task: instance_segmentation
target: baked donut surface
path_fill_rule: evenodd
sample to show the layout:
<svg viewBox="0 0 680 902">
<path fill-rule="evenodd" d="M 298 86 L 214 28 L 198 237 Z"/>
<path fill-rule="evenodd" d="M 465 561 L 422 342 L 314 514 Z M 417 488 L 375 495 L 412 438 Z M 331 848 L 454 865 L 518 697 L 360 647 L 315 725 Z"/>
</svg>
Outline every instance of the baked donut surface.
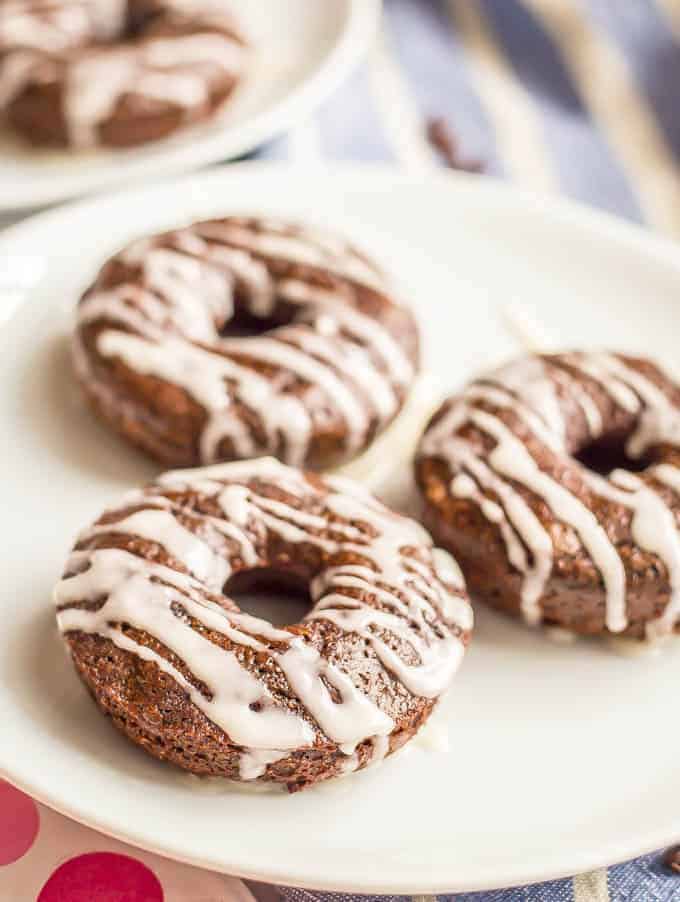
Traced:
<svg viewBox="0 0 680 902">
<path fill-rule="evenodd" d="M 131 493 L 80 535 L 55 593 L 58 621 L 76 668 L 98 705 L 124 733 L 147 751 L 195 774 L 280 783 L 292 791 L 366 766 L 397 750 L 415 734 L 453 678 L 471 633 L 472 615 L 458 566 L 446 552 L 432 547 L 430 536 L 415 522 L 388 510 L 354 482 L 292 469 L 270 458 L 167 473 L 145 489 Z M 291 582 L 308 589 L 313 606 L 304 621 L 282 629 L 242 612 L 228 596 L 231 586 L 264 577 L 279 586 Z"/>
<path fill-rule="evenodd" d="M 424 433 L 416 457 L 416 475 L 425 503 L 425 522 L 438 542 L 455 554 L 465 574 L 471 596 L 537 624 L 557 625 L 579 634 L 621 634 L 637 638 L 657 639 L 678 629 L 680 609 L 680 387 L 653 362 L 620 354 L 580 352 L 522 357 L 474 381 L 440 408 Z"/>
<path fill-rule="evenodd" d="M 291 464 L 318 468 L 336 464 L 360 454 L 401 409 L 414 378 L 418 360 L 417 328 L 412 313 L 397 302 L 388 279 L 372 262 L 337 235 L 277 220 L 232 217 L 203 223 L 137 241 L 108 262 L 79 304 L 74 349 L 76 372 L 95 410 L 120 433 L 166 465 L 187 466 L 272 454 Z"/>
<path fill-rule="evenodd" d="M 32 144 L 86 148 L 102 145 L 116 147 L 137 145 L 164 137 L 180 128 L 209 118 L 232 92 L 243 72 L 247 57 L 245 42 L 222 0 L 6 0 L 0 4 L 0 113 L 16 132 Z"/>
</svg>

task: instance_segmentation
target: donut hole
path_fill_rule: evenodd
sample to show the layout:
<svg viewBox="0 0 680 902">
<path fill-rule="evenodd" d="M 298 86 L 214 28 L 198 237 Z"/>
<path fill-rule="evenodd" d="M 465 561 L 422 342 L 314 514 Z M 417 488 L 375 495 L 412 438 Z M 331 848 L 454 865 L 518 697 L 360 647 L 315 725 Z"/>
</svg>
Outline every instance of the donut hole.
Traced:
<svg viewBox="0 0 680 902">
<path fill-rule="evenodd" d="M 127 0 L 125 12 L 118 28 L 114 31 L 108 30 L 108 33 L 100 34 L 94 43 L 99 46 L 116 44 L 122 41 L 133 41 L 140 37 L 144 37 L 146 32 L 158 22 L 162 22 L 163 14 L 161 6 L 154 0 Z"/>
<path fill-rule="evenodd" d="M 244 305 L 237 296 L 235 300 L 235 308 L 234 315 L 218 329 L 219 336 L 223 338 L 258 336 L 277 328 L 292 323 L 297 312 L 292 305 L 279 305 L 272 315 L 265 317 L 254 315 Z"/>
<path fill-rule="evenodd" d="M 224 586 L 224 593 L 237 603 L 242 612 L 264 619 L 277 626 L 285 626 L 297 623 L 305 617 L 312 605 L 308 583 L 296 574 L 271 568 L 258 568 L 238 573 L 231 577 Z"/>
<path fill-rule="evenodd" d="M 578 450 L 573 456 L 586 468 L 602 476 L 608 476 L 613 470 L 620 469 L 636 472 L 641 472 L 651 465 L 652 461 L 651 456 L 645 455 L 638 458 L 632 458 L 626 452 L 626 442 L 629 432 L 610 435 L 605 435 L 596 441 L 589 443 Z"/>
<path fill-rule="evenodd" d="M 153 0 L 127 0 L 124 10 L 119 20 L 111 19 L 105 14 L 101 18 L 95 14 L 93 33 L 87 45 L 93 48 L 100 48 L 118 44 L 122 41 L 133 41 L 144 36 L 146 31 L 162 18 L 162 12 L 160 6 Z M 106 2 L 102 9 L 106 14 Z"/>
<path fill-rule="evenodd" d="M 154 7 L 154 3 L 142 1 L 143 2 L 129 3 L 126 20 L 124 24 L 122 35 L 117 36 L 126 38 L 133 39 L 143 34 L 148 27 L 160 17 L 160 10 Z"/>
</svg>

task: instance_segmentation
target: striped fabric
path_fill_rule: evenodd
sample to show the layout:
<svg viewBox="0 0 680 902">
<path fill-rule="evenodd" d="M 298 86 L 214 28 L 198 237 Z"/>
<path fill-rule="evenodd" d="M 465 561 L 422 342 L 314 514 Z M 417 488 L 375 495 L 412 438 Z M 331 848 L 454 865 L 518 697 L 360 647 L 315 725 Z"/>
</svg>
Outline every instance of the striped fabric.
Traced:
<svg viewBox="0 0 680 902">
<path fill-rule="evenodd" d="M 566 880 L 555 881 L 526 887 L 478 893 L 464 893 L 452 895 L 426 896 L 395 896 L 371 897 L 333 893 L 315 893 L 302 890 L 283 888 L 279 890 L 285 902 L 678 902 L 680 898 L 680 876 L 672 875 L 664 868 L 658 855 L 649 855 L 629 863 Z"/>
<path fill-rule="evenodd" d="M 313 147 L 325 160 L 391 161 L 410 168 L 441 165 L 423 135 L 426 117 L 445 117 L 460 141 L 462 157 L 482 159 L 489 174 L 506 177 L 531 190 L 559 192 L 680 238 L 680 98 L 680 0 L 385 0 L 386 10 L 380 41 L 369 59 L 307 126 L 306 151 Z M 260 150 L 261 158 L 296 158 L 297 143 L 295 133 Z"/>
<path fill-rule="evenodd" d="M 680 0 L 387 0 L 382 32 L 371 57 L 308 124 L 258 152 L 258 158 L 312 161 L 338 160 L 391 162 L 421 172 L 442 164 L 425 137 L 425 123 L 429 117 L 444 117 L 455 134 L 462 158 L 483 160 L 486 171 L 532 190 L 560 193 L 680 238 Z M 597 872 L 525 888 L 449 896 L 383 897 L 387 900 L 478 902 L 680 902 L 680 878 L 663 866 L 660 853 Z M 285 902 L 361 902 L 362 897 L 282 888 Z"/>
</svg>

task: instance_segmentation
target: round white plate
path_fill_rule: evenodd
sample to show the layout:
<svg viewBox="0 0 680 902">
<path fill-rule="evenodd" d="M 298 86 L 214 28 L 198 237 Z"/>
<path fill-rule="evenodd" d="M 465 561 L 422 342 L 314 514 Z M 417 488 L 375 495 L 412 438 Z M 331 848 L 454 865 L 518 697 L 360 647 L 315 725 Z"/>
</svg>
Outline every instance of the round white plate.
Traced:
<svg viewBox="0 0 680 902">
<path fill-rule="evenodd" d="M 244 4 L 230 0 L 255 49 L 248 74 L 217 120 L 136 149 L 79 153 L 33 150 L 4 129 L 0 134 L 0 210 L 17 210 L 40 206 L 117 185 L 128 185 L 134 180 L 158 178 L 243 155 L 304 119 L 334 91 L 368 47 L 375 33 L 382 0 L 251 0 Z"/>
<path fill-rule="evenodd" d="M 75 532 L 122 492 L 154 474 L 154 467 L 91 420 L 72 383 L 64 342 L 75 298 L 106 255 L 134 235 L 186 219 L 229 211 L 259 211 L 309 218 L 346 230 L 390 265 L 417 309 L 426 338 L 426 360 L 443 386 L 456 387 L 479 367 L 520 350 L 501 318 L 508 304 L 516 304 L 566 346 L 605 345 L 651 353 L 673 364 L 680 321 L 680 261 L 676 247 L 609 218 L 568 205 L 530 197 L 479 177 L 409 176 L 382 169 L 340 168 L 326 174 L 247 164 L 53 211 L 15 227 L 0 238 L 4 275 L 14 273 L 15 303 L 23 290 L 26 296 L 0 333 L 0 418 L 4 455 L 0 532 L 4 571 L 0 587 L 0 772 L 40 800 L 93 827 L 156 852 L 233 874 L 318 888 L 397 893 L 489 888 L 579 872 L 656 848 L 680 838 L 680 723 L 676 715 L 680 654 L 676 647 L 655 658 L 624 658 L 597 641 L 563 646 L 481 609 L 472 649 L 439 716 L 439 729 L 449 736 L 449 751 L 426 749 L 421 742 L 375 769 L 295 795 L 248 793 L 191 778 L 150 758 L 118 734 L 94 707 L 76 678 L 56 636 L 50 593 Z M 408 448 L 399 442 L 387 456 L 404 461 L 387 494 L 405 493 L 409 478 Z"/>
</svg>

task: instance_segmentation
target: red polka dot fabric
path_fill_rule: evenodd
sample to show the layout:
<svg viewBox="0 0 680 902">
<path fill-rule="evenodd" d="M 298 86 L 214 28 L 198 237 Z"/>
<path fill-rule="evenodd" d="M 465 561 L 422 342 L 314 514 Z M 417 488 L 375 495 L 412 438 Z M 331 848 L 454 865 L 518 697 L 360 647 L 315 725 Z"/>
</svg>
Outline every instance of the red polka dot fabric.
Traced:
<svg viewBox="0 0 680 902">
<path fill-rule="evenodd" d="M 27 796 L 5 782 L 0 782 L 0 866 L 9 865 L 21 858 L 28 852 L 38 835 L 40 819 L 37 805 Z"/>
<path fill-rule="evenodd" d="M 184 865 L 137 850 L 75 823 L 42 806 L 8 783 L 0 780 L 0 900 L 34 900 L 38 902 L 168 902 L 254 902 L 254 897 L 241 881 Z"/>
<path fill-rule="evenodd" d="M 163 902 L 163 890 L 155 874 L 142 862 L 129 856 L 110 852 L 93 852 L 73 857 L 62 864 L 51 874 L 40 892 L 37 902 L 90 902 L 93 898 L 105 902 Z"/>
</svg>

